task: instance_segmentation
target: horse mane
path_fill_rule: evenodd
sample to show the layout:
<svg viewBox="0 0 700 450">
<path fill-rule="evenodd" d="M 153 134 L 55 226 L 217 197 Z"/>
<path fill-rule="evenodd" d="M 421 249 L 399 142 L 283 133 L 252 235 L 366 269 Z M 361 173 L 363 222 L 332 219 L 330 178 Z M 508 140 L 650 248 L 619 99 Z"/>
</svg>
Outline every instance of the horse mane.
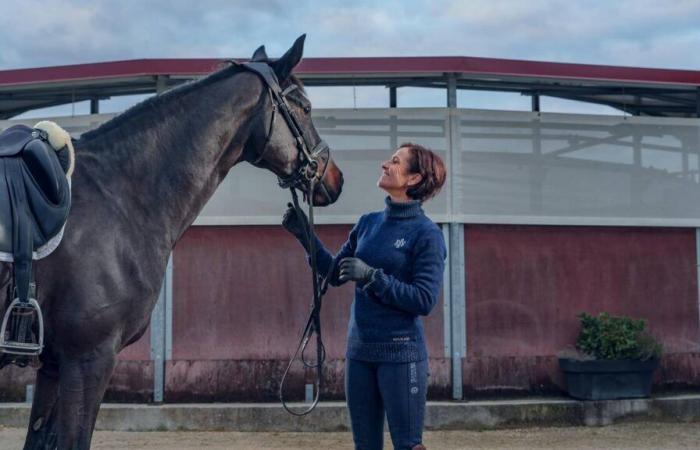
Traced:
<svg viewBox="0 0 700 450">
<path fill-rule="evenodd" d="M 153 111 L 164 110 L 163 105 L 168 103 L 172 100 L 185 96 L 195 90 L 205 87 L 242 71 L 240 67 L 232 64 L 200 79 L 192 80 L 167 90 L 161 94 L 150 97 L 132 106 L 125 111 L 94 129 L 86 132 L 81 135 L 81 139 L 91 140 L 101 136 L 147 112 L 152 113 Z"/>
<path fill-rule="evenodd" d="M 201 79 L 192 80 L 172 88 L 162 93 L 146 99 L 132 106 L 125 111 L 94 129 L 86 132 L 81 135 L 81 140 L 86 141 L 98 138 L 109 132 L 138 117 L 145 113 L 152 113 L 159 110 L 163 114 L 167 114 L 167 109 L 162 106 L 168 104 L 177 104 L 170 101 L 185 96 L 195 90 L 197 90 L 232 76 L 246 70 L 235 64 L 231 64 Z M 292 74 L 288 79 L 280 84 L 283 89 L 292 83 L 297 85 L 302 93 L 306 96 L 306 91 L 300 79 Z"/>
</svg>

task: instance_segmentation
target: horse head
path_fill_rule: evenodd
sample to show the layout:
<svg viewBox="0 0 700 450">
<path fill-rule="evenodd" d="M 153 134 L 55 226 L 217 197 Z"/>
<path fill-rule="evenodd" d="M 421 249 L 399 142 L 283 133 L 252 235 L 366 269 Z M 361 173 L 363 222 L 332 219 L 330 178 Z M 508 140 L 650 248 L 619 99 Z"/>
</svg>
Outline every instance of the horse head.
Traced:
<svg viewBox="0 0 700 450">
<path fill-rule="evenodd" d="M 303 192 L 307 201 L 312 200 L 314 205 L 325 206 L 335 202 L 341 193 L 343 182 L 343 175 L 332 159 L 327 144 L 320 138 L 311 118 L 311 103 L 302 84 L 292 73 L 302 58 L 305 35 L 302 35 L 282 57 L 276 60 L 269 60 L 263 45 L 256 50 L 247 67 L 259 74 L 268 91 L 260 103 L 265 112 L 257 115 L 258 121 L 253 126 L 253 132 L 244 149 L 243 158 L 251 164 L 268 169 L 278 176 L 281 188 L 297 188 Z"/>
</svg>

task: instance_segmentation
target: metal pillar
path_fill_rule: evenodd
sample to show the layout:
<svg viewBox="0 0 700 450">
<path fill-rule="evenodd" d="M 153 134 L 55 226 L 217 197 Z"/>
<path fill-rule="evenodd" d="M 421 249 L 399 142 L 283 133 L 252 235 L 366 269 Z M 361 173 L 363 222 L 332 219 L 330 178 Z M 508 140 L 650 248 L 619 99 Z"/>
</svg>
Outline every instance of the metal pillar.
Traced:
<svg viewBox="0 0 700 450">
<path fill-rule="evenodd" d="M 695 133 L 691 136 L 685 137 L 680 138 L 682 150 L 683 150 L 681 155 L 682 161 L 682 178 L 690 180 L 693 180 L 693 176 L 690 171 L 689 151 L 690 152 L 694 151 L 693 150 L 697 151 L 697 133 Z"/>
<path fill-rule="evenodd" d="M 165 322 L 165 286 L 163 286 L 151 315 L 151 359 L 153 364 L 154 386 L 153 403 L 159 403 L 163 402 L 164 385 L 165 353 L 165 342 L 164 338 Z"/>
<path fill-rule="evenodd" d="M 451 223 L 449 241 L 450 262 L 449 267 L 450 271 L 451 291 L 451 346 L 453 399 L 462 400 L 463 394 L 462 359 L 466 357 L 467 348 L 466 343 L 466 288 L 465 265 L 464 236 L 464 225 L 460 223 Z"/>
<path fill-rule="evenodd" d="M 165 299 L 165 356 L 166 360 L 172 360 L 172 338 L 173 326 L 172 328 L 173 320 L 173 259 L 171 254 L 168 261 L 164 283 Z"/>
<path fill-rule="evenodd" d="M 457 103 L 456 92 L 456 77 L 448 73 L 447 84 L 447 101 L 449 109 L 445 130 L 448 150 L 446 157 L 450 173 L 446 188 L 449 199 L 447 211 L 450 223 L 443 226 L 443 234 L 447 248 L 447 265 L 444 275 L 443 281 L 445 288 L 444 321 L 445 357 L 450 358 L 451 368 L 452 399 L 459 400 L 463 399 L 463 381 L 462 364 L 466 357 L 467 346 L 466 339 L 466 279 L 465 275 L 464 224 L 455 222 L 453 215 L 457 203 L 456 193 L 459 188 L 458 178 L 452 175 L 460 172 L 461 160 L 461 154 L 460 112 L 456 110 Z"/>
<path fill-rule="evenodd" d="M 156 78 L 156 93 L 159 94 L 167 90 L 168 89 L 168 85 L 169 76 L 163 75 L 158 75 Z"/>
<path fill-rule="evenodd" d="M 633 164 L 632 171 L 637 175 L 642 171 L 643 167 L 642 142 L 643 137 L 639 129 L 639 125 L 632 123 L 632 120 L 628 120 L 632 135 L 633 145 Z M 630 197 L 633 205 L 639 205 L 642 201 L 643 183 L 639 176 L 632 176 L 630 184 L 631 193 Z"/>
<path fill-rule="evenodd" d="M 392 151 L 397 148 L 398 144 L 398 118 L 394 115 L 389 116 L 390 130 L 390 147 Z M 389 89 L 390 95 L 390 108 L 397 108 L 397 87 L 392 85 Z"/>
<path fill-rule="evenodd" d="M 397 106 L 397 86 L 393 86 L 389 88 L 390 99 L 389 103 L 390 103 L 389 107 L 392 108 L 396 108 Z"/>
<path fill-rule="evenodd" d="M 441 228 L 442 230 L 444 242 L 446 243 L 447 254 L 446 263 L 447 261 L 447 266 L 443 273 L 443 305 L 444 357 L 447 358 L 452 358 L 452 310 L 451 306 L 452 302 L 452 292 L 450 262 L 451 264 L 450 237 L 450 224 L 442 224 Z"/>
<path fill-rule="evenodd" d="M 696 275 L 698 282 L 698 297 L 699 315 L 698 320 L 700 320 L 700 228 L 696 228 L 696 234 L 695 232 L 696 242 Z"/>
<path fill-rule="evenodd" d="M 94 98 L 90 100 L 90 114 L 99 114 L 99 98 Z"/>
<path fill-rule="evenodd" d="M 159 296 L 151 316 L 151 333 L 150 337 L 151 343 L 151 358 L 154 368 L 154 388 L 153 403 L 162 403 L 164 398 L 165 378 L 165 360 L 172 358 L 172 255 L 167 262 L 165 278 Z"/>
<path fill-rule="evenodd" d="M 457 81 L 456 75 L 451 73 L 446 75 L 447 81 L 447 108 L 457 108 L 457 85 L 456 81 Z"/>
<path fill-rule="evenodd" d="M 540 112 L 540 98 L 539 94 L 533 94 L 531 97 L 531 110 L 534 112 Z"/>
<path fill-rule="evenodd" d="M 542 147 L 541 124 L 539 113 L 536 117 L 534 114 L 532 118 L 533 128 L 532 144 L 533 158 L 535 165 L 531 167 L 530 192 L 530 204 L 533 211 L 542 212 L 543 208 L 543 197 L 545 170 L 542 164 Z"/>
</svg>

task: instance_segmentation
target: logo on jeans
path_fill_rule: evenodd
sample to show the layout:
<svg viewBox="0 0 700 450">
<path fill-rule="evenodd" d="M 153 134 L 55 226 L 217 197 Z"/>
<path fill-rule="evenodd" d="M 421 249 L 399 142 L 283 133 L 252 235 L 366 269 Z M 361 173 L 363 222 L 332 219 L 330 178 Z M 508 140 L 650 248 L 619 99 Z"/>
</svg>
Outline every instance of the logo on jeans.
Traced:
<svg viewBox="0 0 700 450">
<path fill-rule="evenodd" d="M 406 243 L 405 239 L 401 238 L 402 239 L 398 239 L 393 243 L 394 247 L 398 249 L 403 247 Z"/>
</svg>

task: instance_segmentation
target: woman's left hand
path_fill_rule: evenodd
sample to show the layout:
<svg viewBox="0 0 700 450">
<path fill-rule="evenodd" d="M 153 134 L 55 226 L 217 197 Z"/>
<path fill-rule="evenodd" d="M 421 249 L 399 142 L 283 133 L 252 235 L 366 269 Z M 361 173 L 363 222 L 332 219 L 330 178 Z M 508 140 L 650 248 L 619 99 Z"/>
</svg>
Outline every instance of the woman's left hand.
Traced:
<svg viewBox="0 0 700 450">
<path fill-rule="evenodd" d="M 365 284 L 372 280 L 372 278 L 376 269 L 375 269 L 368 265 L 360 259 L 355 257 L 346 257 L 341 260 L 339 264 L 339 276 L 338 278 L 341 283 L 350 280 L 355 281 L 361 284 Z"/>
</svg>

